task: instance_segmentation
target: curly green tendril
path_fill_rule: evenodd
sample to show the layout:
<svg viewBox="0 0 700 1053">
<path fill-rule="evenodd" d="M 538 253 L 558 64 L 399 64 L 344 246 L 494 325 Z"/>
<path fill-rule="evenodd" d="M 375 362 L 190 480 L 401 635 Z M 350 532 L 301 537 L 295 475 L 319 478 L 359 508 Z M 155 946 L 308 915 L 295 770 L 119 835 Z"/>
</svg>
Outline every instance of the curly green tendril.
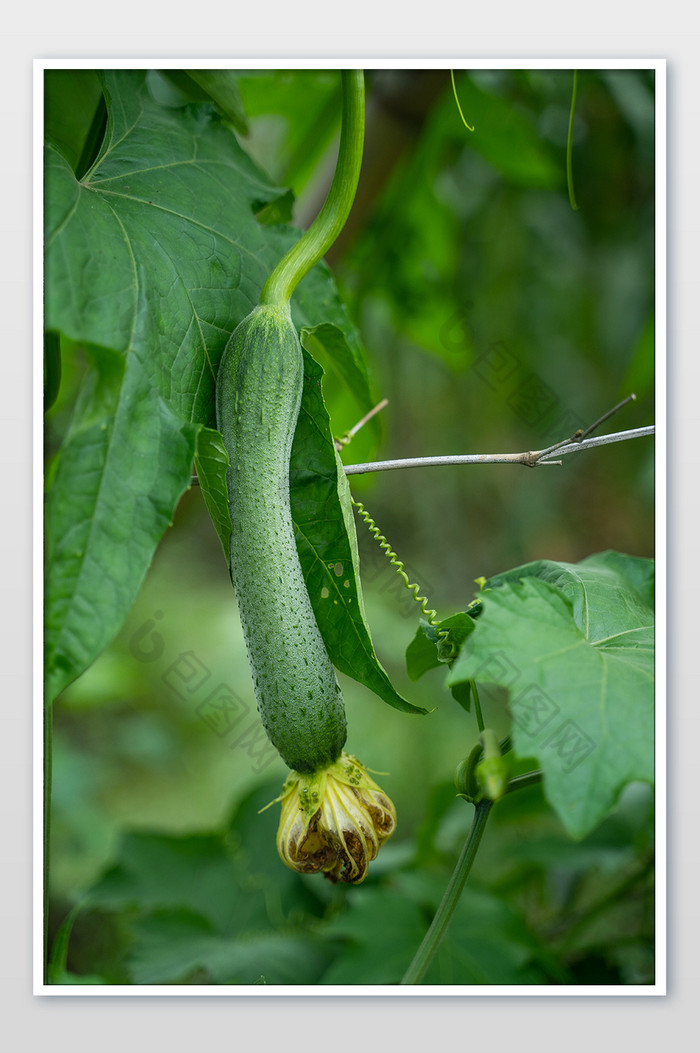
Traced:
<svg viewBox="0 0 700 1053">
<path fill-rule="evenodd" d="M 428 608 L 428 599 L 419 594 L 420 585 L 410 582 L 406 573 L 404 564 L 393 550 L 387 540 L 381 533 L 375 522 L 362 503 L 351 497 L 352 504 L 356 509 L 390 561 L 390 565 L 396 568 L 397 572 L 404 582 L 408 590 L 413 593 L 413 599 L 420 604 L 422 612 L 431 626 L 437 629 L 439 625 L 439 621 L 436 611 Z M 438 637 L 444 637 L 448 635 L 447 631 L 438 629 Z"/>
</svg>

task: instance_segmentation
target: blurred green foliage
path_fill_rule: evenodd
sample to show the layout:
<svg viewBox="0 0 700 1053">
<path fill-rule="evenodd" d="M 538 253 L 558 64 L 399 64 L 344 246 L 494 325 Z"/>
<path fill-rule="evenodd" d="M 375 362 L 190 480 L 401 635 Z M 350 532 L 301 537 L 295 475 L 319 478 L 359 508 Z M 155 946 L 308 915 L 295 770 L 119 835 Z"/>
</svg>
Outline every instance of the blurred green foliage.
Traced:
<svg viewBox="0 0 700 1053">
<path fill-rule="evenodd" d="M 285 765 L 260 742 L 243 642 L 224 558 L 199 492 L 186 493 L 124 629 L 93 666 L 58 698 L 55 709 L 51 932 L 55 935 L 73 905 L 80 904 L 56 983 L 398 983 L 428 925 L 470 824 L 471 808 L 456 798 L 451 774 L 477 738 L 473 721 L 448 694 L 441 668 L 412 683 L 403 658 L 418 625 L 418 609 L 358 523 L 368 617 L 380 658 L 402 695 L 433 711 L 427 718 L 399 714 L 344 677 L 350 732 L 348 747 L 375 770 L 397 806 L 399 825 L 361 888 L 339 888 L 285 871 L 275 850 L 276 809 L 256 814 L 280 790 Z M 591 422 L 633 389 L 638 399 L 609 424 L 612 431 L 654 421 L 654 74 L 646 70 L 579 71 L 573 170 L 579 212 L 569 207 L 564 166 L 572 73 L 545 69 L 458 72 L 456 81 L 461 105 L 475 132 L 465 130 L 452 97 L 448 71 L 368 71 L 368 148 L 357 205 L 331 264 L 365 340 L 376 396 L 389 398 L 378 434 L 364 428 L 342 454 L 346 463 L 381 457 L 538 449 Z M 616 813 L 581 843 L 570 842 L 537 787 L 508 797 L 497 805 L 463 900 L 426 983 L 649 983 L 653 979 L 652 792 L 635 784 L 625 792 Z M 602 548 L 653 556 L 653 449 L 645 438 L 568 458 L 563 467 L 531 471 L 512 466 L 424 469 L 357 478 L 352 485 L 442 617 L 463 609 L 477 591 L 473 581 L 534 559 L 578 560 Z M 326 71 L 250 71 L 237 78 L 249 131 L 242 144 L 297 195 L 297 215 L 318 205 L 337 122 L 337 81 Z M 75 140 L 76 163 L 84 147 L 68 116 L 77 97 L 90 115 L 97 103 L 90 71 L 59 81 L 53 72 L 48 131 Z M 80 350 L 62 362 L 61 388 L 47 419 L 47 459 L 65 431 L 81 373 Z M 326 361 L 325 395 L 336 435 L 357 422 L 357 405 Z M 498 692 L 484 700 L 486 722 L 505 735 L 509 724 Z"/>
</svg>

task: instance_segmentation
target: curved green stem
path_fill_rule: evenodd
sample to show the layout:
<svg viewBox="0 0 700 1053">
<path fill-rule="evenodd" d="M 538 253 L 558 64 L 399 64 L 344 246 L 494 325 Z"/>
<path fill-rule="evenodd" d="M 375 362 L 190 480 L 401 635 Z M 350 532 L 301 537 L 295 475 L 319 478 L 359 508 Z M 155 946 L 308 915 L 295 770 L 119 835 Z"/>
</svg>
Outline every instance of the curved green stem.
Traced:
<svg viewBox="0 0 700 1053">
<path fill-rule="evenodd" d="M 485 728 L 476 681 L 472 680 L 468 683 L 470 683 L 474 703 L 475 715 L 479 732 L 482 733 Z"/>
<path fill-rule="evenodd" d="M 470 831 L 442 900 L 426 935 L 401 981 L 401 985 L 420 984 L 438 948 L 459 900 L 478 849 L 493 802 L 484 798 L 476 805 L 474 817 Z"/>
<path fill-rule="evenodd" d="M 513 777 L 509 782 L 505 793 L 510 793 L 522 788 L 524 788 L 541 783 L 543 780 L 543 775 L 542 771 L 537 770 Z"/>
<path fill-rule="evenodd" d="M 326 200 L 319 214 L 299 240 L 273 270 L 262 289 L 260 304 L 287 305 L 296 286 L 329 249 L 341 232 L 353 204 L 361 167 L 364 133 L 364 76 L 362 70 L 342 70 L 341 74 L 342 82 L 342 123 L 338 157 L 334 177 Z"/>
<path fill-rule="evenodd" d="M 401 985 L 420 984 L 434 956 L 444 935 L 461 895 L 478 850 L 492 806 L 495 802 L 487 798 L 482 798 L 475 806 L 475 813 L 469 833 L 444 895 L 427 933 L 401 981 Z M 542 781 L 542 771 L 534 771 L 510 779 L 506 793 L 538 783 Z M 501 745 L 502 749 L 510 748 L 510 739 L 506 737 Z M 477 752 L 481 747 L 480 742 L 474 749 L 470 758 L 476 760 Z"/>
<path fill-rule="evenodd" d="M 466 120 L 458 97 L 454 73 L 454 70 L 450 69 L 451 80 L 454 98 L 461 118 L 463 123 L 468 130 L 472 132 L 475 130 Z"/>
</svg>

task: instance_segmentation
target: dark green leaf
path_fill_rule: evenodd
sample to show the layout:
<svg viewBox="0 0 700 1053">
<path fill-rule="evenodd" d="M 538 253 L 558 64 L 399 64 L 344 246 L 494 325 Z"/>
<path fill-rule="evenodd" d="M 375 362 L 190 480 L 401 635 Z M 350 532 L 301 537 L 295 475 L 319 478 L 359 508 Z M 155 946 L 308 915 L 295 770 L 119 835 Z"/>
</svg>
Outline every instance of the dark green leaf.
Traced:
<svg viewBox="0 0 700 1053">
<path fill-rule="evenodd" d="M 653 781 L 654 769 L 653 615 L 635 589 L 625 588 L 608 555 L 582 563 L 578 580 L 573 572 L 564 576 L 561 589 L 542 578 L 525 577 L 519 585 L 508 582 L 481 594 L 485 609 L 477 630 L 467 641 L 447 680 L 452 686 L 472 679 L 509 688 L 514 751 L 518 757 L 536 757 L 545 775 L 545 793 L 572 837 L 582 838 L 611 811 L 623 786 L 635 780 Z"/>
<path fill-rule="evenodd" d="M 470 712 L 471 702 L 471 685 L 469 681 L 463 683 L 452 685 L 450 690 L 453 697 L 466 712 Z"/>
<path fill-rule="evenodd" d="M 447 654 L 456 656 L 465 639 L 473 632 L 475 625 L 473 618 L 464 611 L 443 620 L 434 627 L 422 618 L 414 638 L 406 649 L 406 664 L 409 677 L 413 680 L 417 680 L 426 672 L 444 663 Z M 447 637 L 442 637 L 444 632 L 448 633 Z"/>
<path fill-rule="evenodd" d="M 195 456 L 195 465 L 203 497 L 222 544 L 227 565 L 230 561 L 231 520 L 229 511 L 226 478 L 226 472 L 228 465 L 228 457 L 221 434 L 217 431 L 204 427 L 198 432 Z"/>
<path fill-rule="evenodd" d="M 102 104 L 102 93 L 98 75 L 95 70 L 81 69 L 46 69 L 44 73 L 44 118 L 46 138 L 53 142 L 77 172 L 78 176 L 82 175 L 80 168 L 81 159 L 89 149 L 89 142 L 93 129 L 93 121 Z M 99 140 L 95 145 L 95 150 L 99 145 Z"/>
<path fill-rule="evenodd" d="M 513 908 L 493 894 L 474 887 L 467 886 L 451 920 L 449 928 L 423 981 L 424 984 L 534 985 L 551 982 L 540 966 L 538 959 L 541 953 L 537 942 Z"/>
<path fill-rule="evenodd" d="M 59 391 L 61 380 L 61 346 L 59 333 L 47 332 L 44 338 L 44 411 L 49 410 L 55 402 Z"/>
<path fill-rule="evenodd" d="M 364 612 L 358 566 L 357 544 L 347 481 L 336 452 L 320 387 L 323 369 L 304 351 L 305 367 L 304 393 L 292 450 L 290 466 L 291 499 L 297 546 L 313 608 L 332 661 L 337 668 L 373 691 L 389 704 L 404 712 L 425 713 L 397 693 L 375 654 Z"/>
<path fill-rule="evenodd" d="M 324 927 L 324 934 L 343 940 L 343 949 L 321 980 L 321 984 L 398 984 L 419 947 L 443 893 L 446 878 L 420 870 L 397 873 L 390 884 L 359 889 L 349 902 L 347 910 Z M 424 984 L 454 984 L 543 983 L 547 979 L 533 963 L 539 952 L 538 945 L 516 913 L 496 897 L 484 891 L 466 888 L 434 961 L 424 980 Z"/>
<path fill-rule="evenodd" d="M 231 123 L 236 130 L 243 135 L 248 135 L 248 126 L 238 86 L 239 73 L 234 70 L 181 70 L 169 69 L 157 71 L 149 70 L 147 76 L 147 82 L 155 100 L 167 106 L 177 107 L 205 100 L 214 102 L 222 116 Z"/>
<path fill-rule="evenodd" d="M 196 429 L 180 419 L 154 388 L 141 362 L 132 356 L 120 387 L 124 360 L 113 352 L 101 356 L 81 399 L 70 435 L 58 455 L 47 500 L 45 673 L 48 702 L 86 667 L 118 631 L 144 577 L 156 545 L 170 523 L 177 502 L 189 484 Z"/>
<path fill-rule="evenodd" d="M 190 478 L 196 432 L 214 421 L 214 376 L 229 334 L 255 305 L 269 271 L 299 235 L 293 229 L 260 225 L 255 214 L 283 195 L 246 156 L 229 128 L 208 103 L 174 107 L 160 106 L 149 93 L 144 71 L 112 70 L 103 75 L 108 111 L 107 132 L 97 160 L 80 182 L 55 145 L 46 147 L 46 326 L 90 347 L 93 366 L 64 449 L 59 453 L 47 511 L 47 698 L 51 698 L 90 664 L 118 629 L 135 598 L 156 547 Z M 308 275 L 292 307 L 298 325 L 349 325 L 325 266 Z"/>
<path fill-rule="evenodd" d="M 61 924 L 52 944 L 48 973 L 48 982 L 53 985 L 67 982 L 63 977 L 65 976 L 69 942 L 74 922 L 81 908 L 79 903 L 70 911 Z"/>
<path fill-rule="evenodd" d="M 241 910 L 237 902 L 242 895 L 236 880 L 232 854 L 226 851 L 221 835 L 207 834 L 177 837 L 164 834 L 130 833 L 125 836 L 120 848 L 119 860 L 89 892 L 89 904 L 110 910 L 137 907 L 142 910 L 183 907 L 202 916 L 214 931 L 228 933 L 237 932 Z"/>
<path fill-rule="evenodd" d="M 406 649 L 406 666 L 408 674 L 412 681 L 416 681 L 427 672 L 440 664 L 437 654 L 436 639 L 436 634 L 432 627 L 429 623 L 421 619 L 415 635 Z"/>
<path fill-rule="evenodd" d="M 303 328 L 300 333 L 300 339 L 303 347 L 312 354 L 317 361 L 325 354 L 355 397 L 360 408 L 364 413 L 371 408 L 373 401 L 366 367 L 356 342 L 349 338 L 336 324 L 323 323 L 313 328 Z M 373 427 L 377 428 L 377 416 L 370 422 Z"/>
<path fill-rule="evenodd" d="M 333 920 L 324 930 L 325 935 L 343 939 L 343 950 L 322 978 L 321 984 L 398 984 L 424 933 L 424 916 L 418 905 L 396 895 L 390 888 L 381 888 L 357 889 L 345 913 Z"/>
<path fill-rule="evenodd" d="M 134 984 L 178 983 L 203 970 L 215 984 L 236 984 L 251 985 L 259 982 L 262 974 L 266 984 L 308 984 L 316 982 L 329 957 L 329 949 L 321 949 L 314 937 L 263 932 L 235 939 L 222 937 L 213 932 L 204 918 L 190 912 L 181 910 L 158 912 L 135 922 L 132 927 L 136 943 L 128 961 Z"/>
<path fill-rule="evenodd" d="M 104 985 L 110 982 L 96 975 L 83 975 L 73 974 L 63 970 L 56 973 L 50 981 L 54 985 L 69 985 L 73 986 L 96 985 Z"/>
<path fill-rule="evenodd" d="M 224 116 L 228 119 L 239 132 L 245 136 L 248 132 L 248 127 L 238 85 L 238 73 L 232 70 L 214 69 L 192 70 L 186 71 L 189 75 L 207 94 L 215 103 Z"/>
</svg>

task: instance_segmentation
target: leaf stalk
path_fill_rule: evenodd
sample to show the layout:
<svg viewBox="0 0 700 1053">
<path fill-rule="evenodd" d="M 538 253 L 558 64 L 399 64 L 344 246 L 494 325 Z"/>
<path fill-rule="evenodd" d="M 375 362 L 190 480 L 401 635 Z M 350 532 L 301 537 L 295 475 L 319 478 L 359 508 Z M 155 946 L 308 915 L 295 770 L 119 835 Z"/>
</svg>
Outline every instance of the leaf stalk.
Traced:
<svg viewBox="0 0 700 1053">
<path fill-rule="evenodd" d="M 364 141 L 364 75 L 362 70 L 342 70 L 342 119 L 339 149 L 335 172 L 327 198 L 318 215 L 311 225 L 273 270 L 262 289 L 260 304 L 287 305 L 296 286 L 332 246 L 345 224 L 353 203 L 359 179 Z"/>
</svg>

